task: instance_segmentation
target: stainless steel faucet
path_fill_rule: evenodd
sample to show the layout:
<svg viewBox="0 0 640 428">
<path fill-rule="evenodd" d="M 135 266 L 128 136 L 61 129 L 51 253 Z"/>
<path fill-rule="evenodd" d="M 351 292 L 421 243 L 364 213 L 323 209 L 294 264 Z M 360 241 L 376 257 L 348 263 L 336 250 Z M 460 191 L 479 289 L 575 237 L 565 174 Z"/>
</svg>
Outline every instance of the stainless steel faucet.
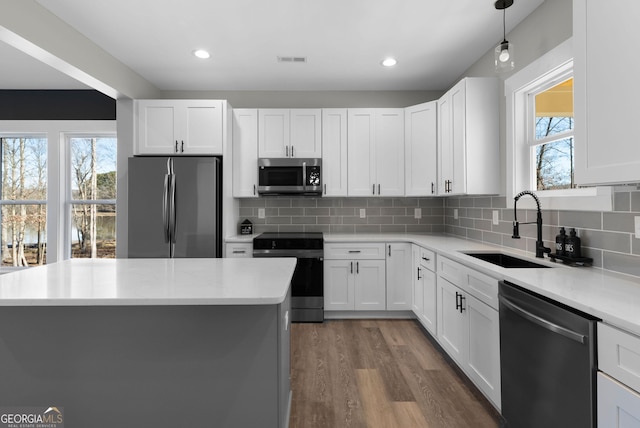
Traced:
<svg viewBox="0 0 640 428">
<path fill-rule="evenodd" d="M 544 258 L 544 253 L 550 253 L 551 249 L 544 246 L 542 239 L 542 218 L 540 202 L 537 196 L 532 191 L 524 190 L 514 197 L 514 211 L 513 232 L 512 239 L 520 239 L 519 232 L 519 224 L 534 224 L 534 222 L 519 223 L 517 220 L 517 213 L 516 208 L 518 200 L 525 195 L 529 195 L 533 197 L 537 206 L 537 219 L 535 223 L 537 226 L 536 255 L 537 258 Z"/>
</svg>

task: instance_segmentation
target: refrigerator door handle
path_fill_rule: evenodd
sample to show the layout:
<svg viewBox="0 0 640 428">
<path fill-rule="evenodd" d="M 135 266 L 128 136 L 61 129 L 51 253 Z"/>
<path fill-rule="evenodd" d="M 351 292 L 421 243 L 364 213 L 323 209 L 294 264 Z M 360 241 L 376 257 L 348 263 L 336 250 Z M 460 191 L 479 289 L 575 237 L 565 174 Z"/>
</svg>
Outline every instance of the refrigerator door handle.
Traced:
<svg viewBox="0 0 640 428">
<path fill-rule="evenodd" d="M 169 221 L 169 211 L 168 207 L 169 201 L 169 186 L 170 176 L 166 173 L 164 180 L 163 196 L 162 211 L 164 238 L 164 242 L 170 242 Z"/>
</svg>

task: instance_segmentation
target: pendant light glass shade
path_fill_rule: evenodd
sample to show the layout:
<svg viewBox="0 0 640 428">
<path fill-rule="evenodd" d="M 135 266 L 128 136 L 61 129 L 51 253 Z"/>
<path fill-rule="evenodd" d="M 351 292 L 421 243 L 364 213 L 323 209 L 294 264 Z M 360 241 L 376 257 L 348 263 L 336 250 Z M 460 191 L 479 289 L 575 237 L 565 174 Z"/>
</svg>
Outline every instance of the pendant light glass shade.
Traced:
<svg viewBox="0 0 640 428">
<path fill-rule="evenodd" d="M 513 0 L 497 0 L 494 5 L 497 10 L 502 10 L 503 14 L 503 41 L 494 49 L 494 55 L 495 71 L 499 73 L 507 72 L 513 70 L 515 67 L 514 50 L 514 46 L 506 40 L 506 9 L 513 4 Z"/>
<path fill-rule="evenodd" d="M 495 48 L 494 53 L 495 71 L 499 73 L 511 71 L 515 68 L 514 48 L 513 44 L 505 40 L 504 40 Z"/>
</svg>

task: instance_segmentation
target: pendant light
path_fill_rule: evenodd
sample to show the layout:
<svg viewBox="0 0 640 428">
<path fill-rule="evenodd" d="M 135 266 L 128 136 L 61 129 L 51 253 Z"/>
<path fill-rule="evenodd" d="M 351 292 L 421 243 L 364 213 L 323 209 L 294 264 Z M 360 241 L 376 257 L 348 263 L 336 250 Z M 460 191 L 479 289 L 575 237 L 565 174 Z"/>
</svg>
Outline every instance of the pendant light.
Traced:
<svg viewBox="0 0 640 428">
<path fill-rule="evenodd" d="M 510 71 L 515 68 L 514 55 L 514 45 L 506 40 L 506 9 L 513 5 L 513 0 L 497 0 L 494 5 L 497 10 L 503 10 L 503 41 L 495 48 L 494 52 L 495 70 L 499 73 Z"/>
</svg>

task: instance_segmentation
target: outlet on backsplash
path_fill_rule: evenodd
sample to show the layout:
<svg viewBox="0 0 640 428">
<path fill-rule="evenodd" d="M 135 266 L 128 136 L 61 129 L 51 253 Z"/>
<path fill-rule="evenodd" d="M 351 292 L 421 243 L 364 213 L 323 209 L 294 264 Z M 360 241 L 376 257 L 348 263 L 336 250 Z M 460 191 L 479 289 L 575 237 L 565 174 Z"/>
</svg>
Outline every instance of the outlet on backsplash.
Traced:
<svg viewBox="0 0 640 428">
<path fill-rule="evenodd" d="M 360 218 L 366 218 L 366 209 L 362 208 L 359 211 Z"/>
<path fill-rule="evenodd" d="M 640 239 L 640 216 L 636 216 L 634 217 L 635 229 L 635 237 L 636 239 Z"/>
</svg>

